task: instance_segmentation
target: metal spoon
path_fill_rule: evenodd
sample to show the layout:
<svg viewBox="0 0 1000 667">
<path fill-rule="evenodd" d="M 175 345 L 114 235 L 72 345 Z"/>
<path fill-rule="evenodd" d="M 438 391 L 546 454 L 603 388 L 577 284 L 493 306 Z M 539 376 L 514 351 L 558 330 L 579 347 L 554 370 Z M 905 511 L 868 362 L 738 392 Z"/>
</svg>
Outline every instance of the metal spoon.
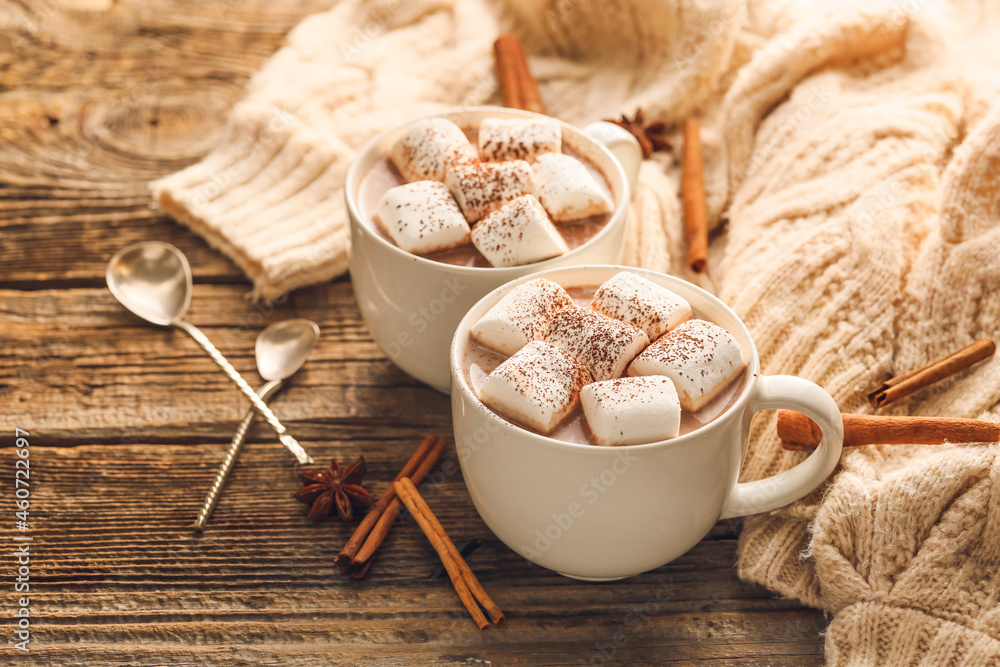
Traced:
<svg viewBox="0 0 1000 667">
<path fill-rule="evenodd" d="M 192 273 L 186 257 L 174 246 L 161 242 L 142 242 L 122 249 L 111 258 L 106 271 L 107 283 L 114 296 L 130 311 L 149 322 L 163 326 L 176 326 L 190 334 L 237 385 L 278 435 L 281 443 L 294 454 L 299 464 L 313 463 L 313 460 L 289 433 L 274 414 L 218 350 L 200 330 L 182 319 L 189 307 L 192 288 Z"/>
<path fill-rule="evenodd" d="M 255 353 L 259 374 L 268 382 L 257 390 L 257 394 L 264 402 L 282 387 L 285 380 L 298 371 L 307 359 L 319 335 L 319 327 L 312 321 L 305 319 L 294 319 L 272 324 L 261 332 L 256 340 Z M 250 410 L 236 431 L 225 459 L 221 465 L 206 497 L 198 517 L 192 527 L 197 531 L 202 531 L 216 505 L 221 490 L 226 481 L 245 440 L 245 436 L 256 415 L 256 410 Z"/>
</svg>

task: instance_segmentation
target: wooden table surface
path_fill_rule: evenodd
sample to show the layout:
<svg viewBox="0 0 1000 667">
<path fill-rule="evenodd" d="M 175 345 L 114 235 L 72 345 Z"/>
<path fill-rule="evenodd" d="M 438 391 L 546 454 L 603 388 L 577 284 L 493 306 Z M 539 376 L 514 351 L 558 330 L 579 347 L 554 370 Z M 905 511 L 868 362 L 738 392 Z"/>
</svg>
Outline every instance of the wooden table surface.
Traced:
<svg viewBox="0 0 1000 667">
<path fill-rule="evenodd" d="M 457 471 L 435 485 L 428 501 L 457 544 L 474 537 L 484 541 L 467 561 L 508 616 L 506 627 L 477 630 L 447 580 L 431 578 L 437 557 L 412 519 L 395 526 L 367 580 L 356 582 L 337 575 L 332 560 L 353 529 L 337 522 L 311 524 L 291 494 L 301 486 L 287 454 L 261 425 L 255 426 L 206 533 L 197 537 L 189 528 L 247 402 L 192 340 L 179 331 L 146 325 L 120 307 L 103 284 L 105 264 L 116 249 L 142 239 L 168 240 L 188 254 L 196 277 L 190 316 L 253 384 L 257 382 L 252 344 L 262 326 L 292 316 L 312 318 L 322 327 L 321 341 L 308 364 L 273 405 L 315 459 L 349 461 L 363 452 L 369 464 L 367 485 L 379 494 L 427 431 L 451 436 L 449 401 L 389 365 L 367 334 L 346 279 L 294 292 L 276 304 L 250 304 L 242 273 L 203 241 L 151 208 L 146 181 L 194 162 L 210 148 L 246 81 L 302 17 L 330 6 L 329 0 L 283 3 L 262 0 L 148 1 L 136 4 L 88 0 L 82 7 L 68 1 L 0 3 L 0 363 L 2 409 L 3 610 L 9 620 L 14 611 L 15 536 L 30 537 L 30 656 L 14 649 L 13 621 L 4 621 L 4 664 L 150 664 L 384 664 L 601 665 L 606 664 L 821 665 L 823 616 L 737 579 L 734 568 L 739 523 L 722 522 L 688 554 L 653 572 L 617 583 L 591 584 L 569 580 L 525 561 L 500 543 L 478 518 Z M 15 426 L 30 432 L 30 516 L 28 532 L 16 530 L 13 486 Z"/>
</svg>

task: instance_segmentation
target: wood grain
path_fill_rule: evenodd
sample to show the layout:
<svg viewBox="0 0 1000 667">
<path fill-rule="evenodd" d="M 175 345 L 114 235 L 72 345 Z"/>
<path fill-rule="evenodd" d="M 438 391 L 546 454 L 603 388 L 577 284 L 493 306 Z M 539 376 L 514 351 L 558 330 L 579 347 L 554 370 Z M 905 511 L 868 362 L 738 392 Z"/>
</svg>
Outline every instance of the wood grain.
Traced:
<svg viewBox="0 0 1000 667">
<path fill-rule="evenodd" d="M 0 442 L 0 476 L 14 479 L 13 426 L 31 432 L 32 658 L 39 664 L 453 665 L 821 665 L 823 616 L 737 579 L 733 568 L 739 522 L 722 522 L 687 555 L 653 572 L 611 584 L 585 584 L 560 577 L 520 558 L 494 538 L 474 510 L 451 451 L 425 491 L 426 499 L 456 542 L 478 537 L 484 543 L 466 559 L 508 617 L 507 627 L 477 631 L 446 580 L 429 578 L 439 563 L 420 531 L 405 515 L 389 536 L 367 580 L 358 582 L 336 575 L 332 560 L 352 530 L 339 523 L 311 524 L 291 495 L 299 486 L 291 459 L 264 426 L 255 426 L 206 533 L 199 537 L 188 529 L 247 403 L 183 332 L 146 325 L 120 308 L 103 285 L 105 263 L 118 248 L 137 240 L 161 239 L 179 246 L 191 260 L 196 282 L 190 317 L 254 384 L 253 337 L 267 324 L 291 316 L 314 318 L 324 331 L 312 358 L 273 407 L 318 461 L 367 456 L 369 489 L 380 493 L 427 431 L 450 435 L 449 401 L 392 367 L 366 334 L 346 279 L 301 290 L 274 304 L 251 304 L 244 299 L 250 285 L 232 264 L 150 206 L 147 182 L 196 161 L 211 147 L 247 80 L 303 17 L 331 6 L 330 0 L 293 3 L 259 0 L 151 1 L 43 0 L 0 4 L 0 396 L 4 416 Z M 12 512 L 0 523 L 0 541 L 10 546 L 14 528 Z M 5 576 L 12 571 L 12 548 L 2 550 Z"/>
</svg>

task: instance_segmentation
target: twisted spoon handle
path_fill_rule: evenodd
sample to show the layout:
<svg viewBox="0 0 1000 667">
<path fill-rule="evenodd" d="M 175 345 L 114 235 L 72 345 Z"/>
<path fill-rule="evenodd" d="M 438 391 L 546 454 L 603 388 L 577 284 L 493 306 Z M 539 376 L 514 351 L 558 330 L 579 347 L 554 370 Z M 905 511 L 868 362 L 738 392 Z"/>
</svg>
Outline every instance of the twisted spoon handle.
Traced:
<svg viewBox="0 0 1000 667">
<path fill-rule="evenodd" d="M 311 464 L 315 462 L 288 432 L 275 415 L 210 341 L 197 327 L 185 321 L 179 321 L 174 324 L 184 330 L 195 339 L 250 400 L 257 412 L 262 415 L 273 430 L 277 433 L 282 444 L 293 453 L 299 464 Z"/>
<path fill-rule="evenodd" d="M 240 424 L 232 440 L 225 459 L 222 463 L 206 496 L 198 516 L 193 525 L 194 530 L 199 531 L 203 530 L 218 501 L 219 495 L 244 444 L 246 435 L 257 414 L 255 410 L 251 409 Z M 262 401 L 266 401 L 283 386 L 283 380 L 272 380 L 260 388 L 256 393 Z"/>
</svg>

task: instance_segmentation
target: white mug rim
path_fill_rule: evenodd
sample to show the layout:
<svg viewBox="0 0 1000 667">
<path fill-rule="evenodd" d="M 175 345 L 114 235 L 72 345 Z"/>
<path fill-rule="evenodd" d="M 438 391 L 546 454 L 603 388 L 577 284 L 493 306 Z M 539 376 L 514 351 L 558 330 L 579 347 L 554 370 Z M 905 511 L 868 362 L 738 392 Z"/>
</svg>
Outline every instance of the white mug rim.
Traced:
<svg viewBox="0 0 1000 667">
<path fill-rule="evenodd" d="M 622 166 L 607 147 L 581 130 L 561 120 L 524 110 L 492 106 L 477 106 L 473 107 L 457 107 L 451 110 L 428 114 L 405 121 L 381 132 L 370 140 L 358 151 L 347 171 L 344 190 L 349 220 L 353 227 L 360 230 L 362 234 L 378 243 L 401 258 L 459 274 L 489 274 L 502 279 L 507 273 L 513 278 L 525 269 L 525 265 L 506 267 L 474 267 L 444 263 L 405 251 L 383 237 L 365 223 L 356 201 L 355 193 L 362 177 L 361 166 L 369 155 L 379 149 L 385 137 L 408 125 L 424 119 L 455 116 L 463 113 L 484 112 L 501 112 L 507 116 L 540 117 L 554 120 L 577 134 L 608 158 L 620 187 L 621 195 L 608 221 L 600 231 L 581 245 L 562 255 L 528 265 L 541 271 L 563 262 L 586 249 L 611 233 L 618 226 L 624 224 L 631 197 L 629 185 Z M 610 180 L 612 175 L 605 174 Z"/>
<path fill-rule="evenodd" d="M 493 290 L 472 306 L 462 319 L 453 337 L 449 353 L 452 393 L 459 392 L 502 428 L 513 431 L 526 439 L 547 447 L 581 453 L 588 452 L 594 455 L 605 455 L 609 452 L 627 451 L 632 452 L 679 447 L 724 427 L 733 416 L 744 413 L 756 389 L 757 380 L 760 375 L 759 358 L 755 343 L 743 320 L 727 305 L 717 297 L 693 283 L 662 272 L 636 267 L 608 264 L 589 264 L 543 270 L 508 282 Z M 571 443 L 534 432 L 505 419 L 483 405 L 466 381 L 462 361 L 458 358 L 459 348 L 466 346 L 473 315 L 480 318 L 485 311 L 483 304 L 492 299 L 491 307 L 504 294 L 518 285 L 533 279 L 549 277 L 553 274 L 579 272 L 604 269 L 654 275 L 682 283 L 702 297 L 728 312 L 738 324 L 749 347 L 749 359 L 745 370 L 746 380 L 739 396 L 733 403 L 711 421 L 684 435 L 650 443 L 604 447 L 590 444 Z"/>
</svg>

